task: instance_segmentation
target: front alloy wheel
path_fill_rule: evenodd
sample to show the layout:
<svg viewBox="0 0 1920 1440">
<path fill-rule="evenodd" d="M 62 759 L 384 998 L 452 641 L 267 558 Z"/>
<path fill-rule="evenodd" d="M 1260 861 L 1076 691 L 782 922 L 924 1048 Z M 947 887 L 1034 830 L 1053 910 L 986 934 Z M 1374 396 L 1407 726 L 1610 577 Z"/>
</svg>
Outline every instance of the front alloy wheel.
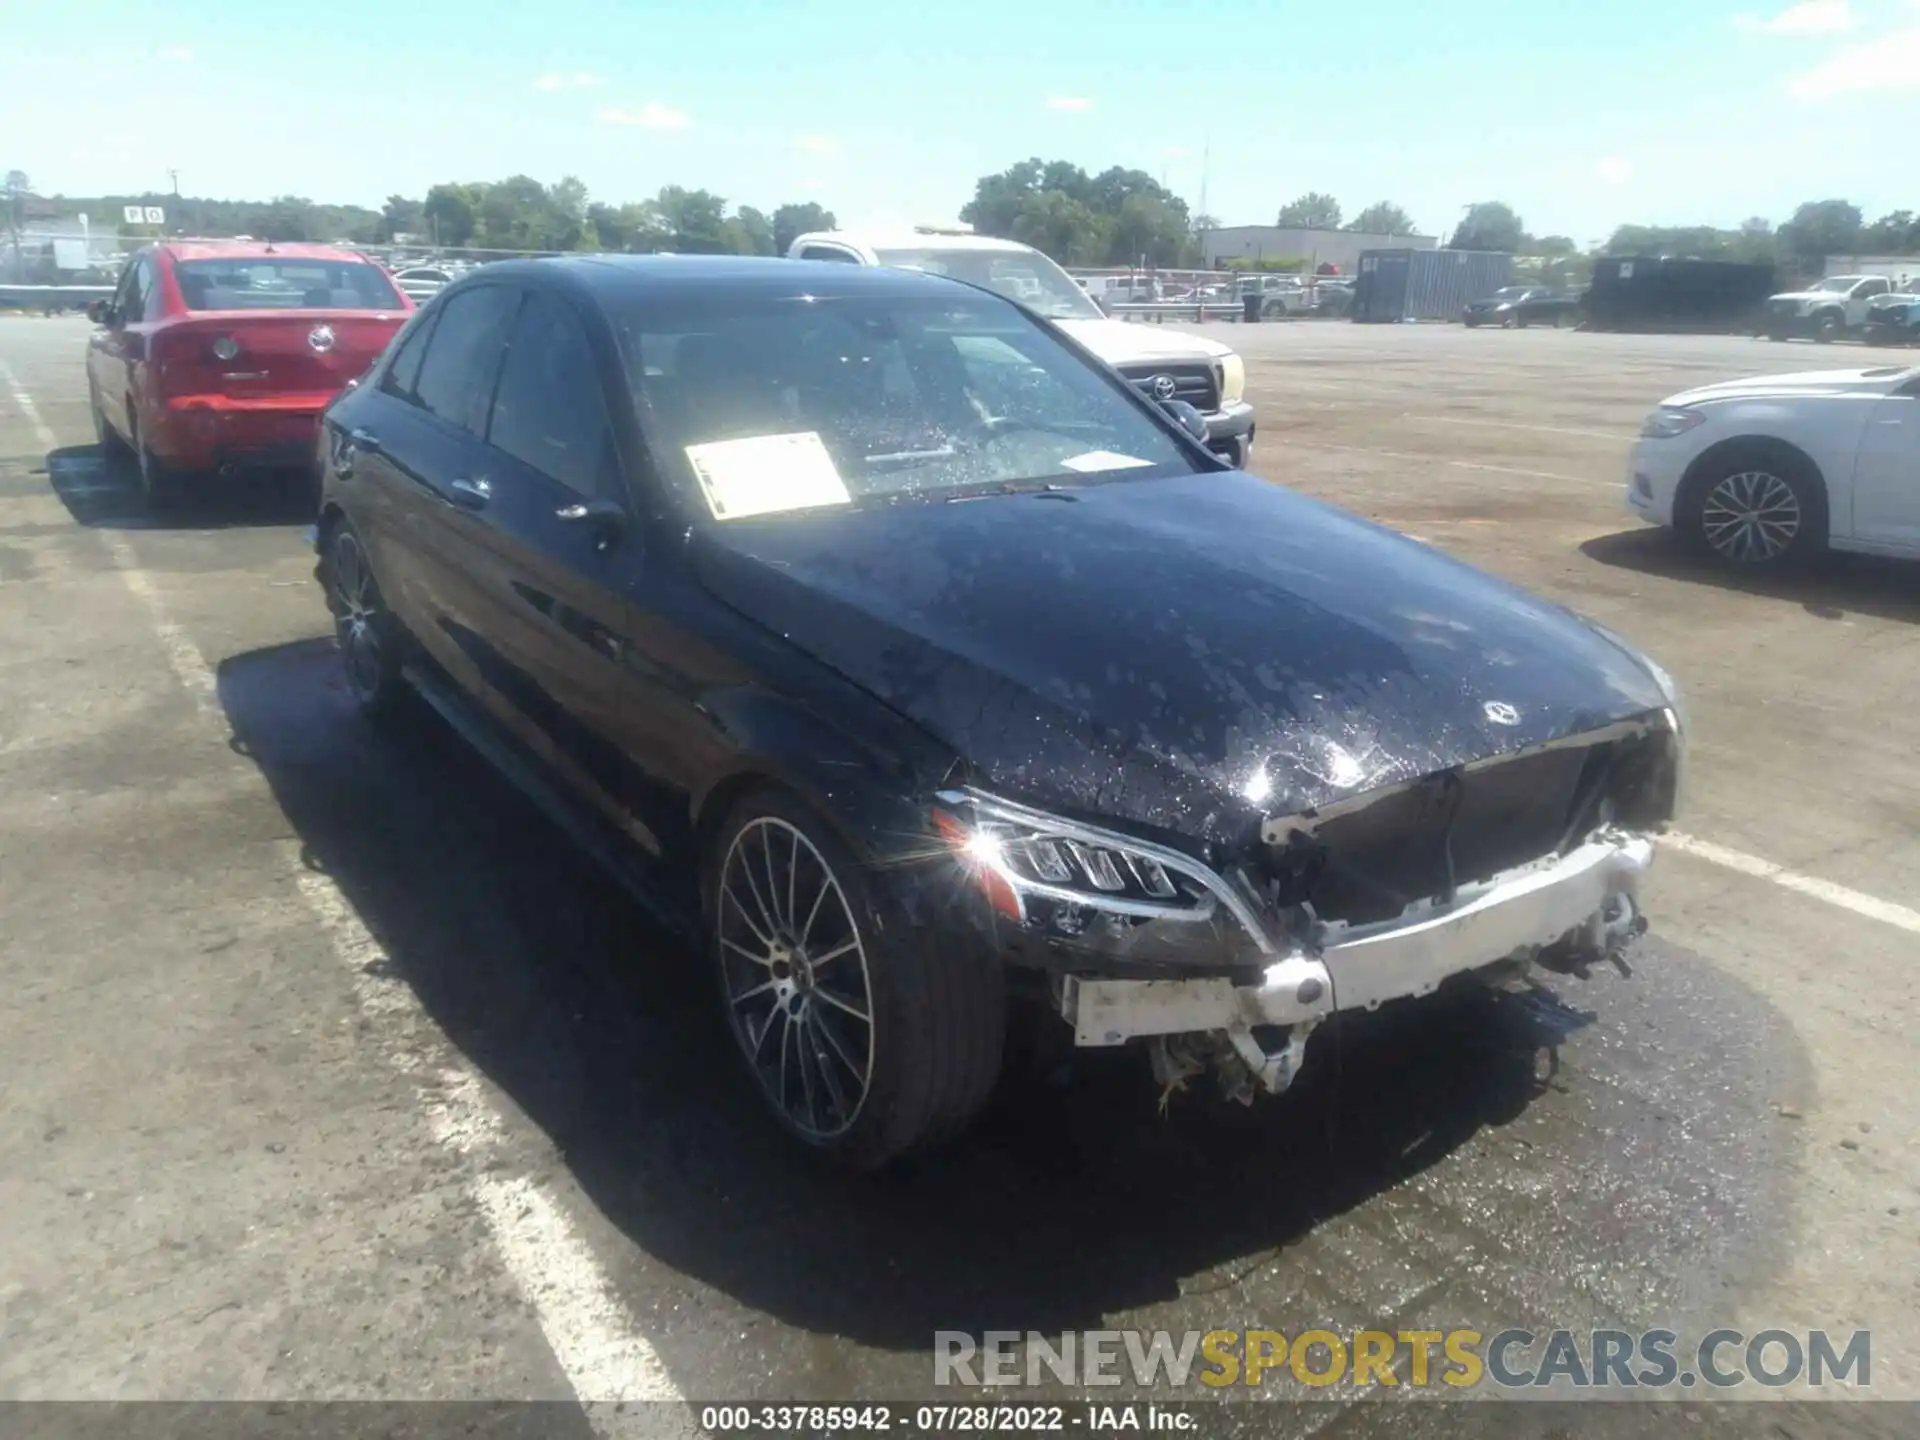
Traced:
<svg viewBox="0 0 1920 1440">
<path fill-rule="evenodd" d="M 1806 514 L 1794 487 L 1784 478 L 1769 471 L 1748 469 L 1729 474 L 1713 485 L 1704 498 L 1700 519 L 1701 535 L 1709 547 L 1723 558 L 1745 566 L 1777 563 L 1792 550 L 1802 534 Z"/>
<path fill-rule="evenodd" d="M 798 827 L 778 815 L 758 815 L 735 832 L 721 868 L 715 924 L 730 1025 L 755 1077 L 780 1119 L 804 1140 L 817 1145 L 833 1142 L 853 1128 L 867 1099 L 874 1071 L 875 1009 L 866 950 L 844 887 L 822 854 Z"/>
</svg>

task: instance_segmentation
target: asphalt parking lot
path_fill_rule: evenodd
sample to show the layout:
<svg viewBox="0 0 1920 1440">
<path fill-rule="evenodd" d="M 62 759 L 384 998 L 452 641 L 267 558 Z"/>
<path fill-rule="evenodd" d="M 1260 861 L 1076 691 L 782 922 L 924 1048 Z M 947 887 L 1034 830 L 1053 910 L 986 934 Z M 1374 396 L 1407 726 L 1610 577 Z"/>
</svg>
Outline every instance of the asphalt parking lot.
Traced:
<svg viewBox="0 0 1920 1440">
<path fill-rule="evenodd" d="M 1871 1328 L 1876 1394 L 1920 1397 L 1920 1122 L 1915 1113 L 1920 767 L 1909 738 L 1920 677 L 1920 569 L 1863 560 L 1747 584 L 1694 561 L 1622 510 L 1626 447 L 1649 405 L 1684 386 L 1747 372 L 1908 358 L 1734 339 L 1331 325 L 1209 327 L 1245 351 L 1260 427 L 1254 467 L 1566 602 L 1649 649 L 1686 689 L 1693 728 L 1690 806 L 1647 894 L 1653 928 L 1632 968 L 1530 997 L 1450 997 L 1369 1017 L 1283 1102 L 1241 1112 L 1185 1098 L 1162 1120 L 1142 1065 L 1106 1062 L 1009 1082 L 979 1132 L 951 1151 L 875 1181 L 822 1172 L 784 1149 L 732 1067 L 695 967 L 475 758 L 431 725 L 377 738 L 351 712 L 310 568 L 299 488 L 261 478 L 163 525 L 143 520 L 130 479 L 93 447 L 77 319 L 0 318 L 0 1277 L 0 1398 L 925 1398 L 935 1329 L 1212 1328 Z"/>
</svg>

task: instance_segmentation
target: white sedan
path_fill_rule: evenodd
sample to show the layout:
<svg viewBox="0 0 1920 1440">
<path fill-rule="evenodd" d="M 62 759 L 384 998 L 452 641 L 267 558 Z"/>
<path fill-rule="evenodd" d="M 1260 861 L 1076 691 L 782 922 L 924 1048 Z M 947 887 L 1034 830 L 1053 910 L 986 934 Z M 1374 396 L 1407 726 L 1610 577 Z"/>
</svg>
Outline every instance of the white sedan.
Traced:
<svg viewBox="0 0 1920 1440">
<path fill-rule="evenodd" d="M 1669 397 L 1647 417 L 1631 456 L 1627 506 L 1650 523 L 1672 527 L 1684 540 L 1730 563 L 1752 568 L 1779 564 L 1825 548 L 1920 558 L 1920 367 L 1882 367 L 1764 376 L 1702 387 Z"/>
</svg>

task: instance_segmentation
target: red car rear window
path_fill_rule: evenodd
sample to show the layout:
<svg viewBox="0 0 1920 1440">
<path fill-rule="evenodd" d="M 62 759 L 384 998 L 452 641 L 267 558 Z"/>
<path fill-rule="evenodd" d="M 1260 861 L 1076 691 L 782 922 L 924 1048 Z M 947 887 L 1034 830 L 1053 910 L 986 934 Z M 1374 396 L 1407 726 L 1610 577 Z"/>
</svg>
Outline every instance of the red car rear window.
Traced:
<svg viewBox="0 0 1920 1440">
<path fill-rule="evenodd" d="M 405 307 L 387 276 L 373 265 L 346 261 L 242 257 L 175 262 L 175 275 L 185 305 L 195 311 L 334 309 L 397 310 Z"/>
</svg>

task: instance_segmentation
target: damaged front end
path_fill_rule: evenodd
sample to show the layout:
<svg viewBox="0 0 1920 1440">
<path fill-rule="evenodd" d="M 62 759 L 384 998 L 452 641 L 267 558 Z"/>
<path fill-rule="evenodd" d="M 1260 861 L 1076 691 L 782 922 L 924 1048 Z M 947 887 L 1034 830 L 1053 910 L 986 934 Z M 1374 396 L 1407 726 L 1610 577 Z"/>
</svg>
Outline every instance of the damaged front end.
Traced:
<svg viewBox="0 0 1920 1440">
<path fill-rule="evenodd" d="M 1307 1037 L 1327 1016 L 1430 993 L 1450 977 L 1472 974 L 1496 983 L 1525 982 L 1536 968 L 1582 976 L 1596 963 L 1624 964 L 1623 949 L 1645 926 L 1635 898 L 1658 834 L 1678 809 L 1685 741 L 1677 708 L 1366 790 L 1319 807 L 1259 819 L 1239 843 L 1182 849 L 1038 811 L 971 789 L 942 791 L 934 818 L 998 916 L 998 944 L 1010 963 L 1044 973 L 1050 1001 L 1082 1048 L 1144 1043 L 1167 1092 L 1211 1071 L 1227 1096 L 1244 1102 L 1287 1089 L 1304 1062 Z"/>
</svg>

